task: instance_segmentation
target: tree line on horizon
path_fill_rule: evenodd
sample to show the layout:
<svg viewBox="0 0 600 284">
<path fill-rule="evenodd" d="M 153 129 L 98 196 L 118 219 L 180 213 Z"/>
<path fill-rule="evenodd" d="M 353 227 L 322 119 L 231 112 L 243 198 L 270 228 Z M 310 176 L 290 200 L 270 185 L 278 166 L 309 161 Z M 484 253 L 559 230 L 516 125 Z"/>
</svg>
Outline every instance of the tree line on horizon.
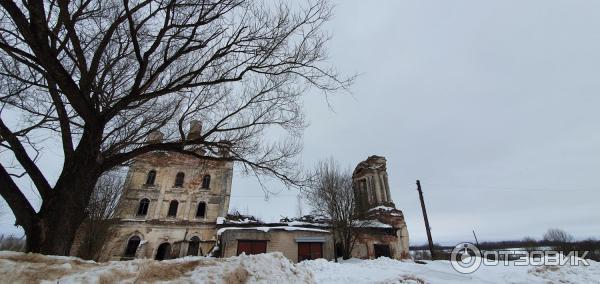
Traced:
<svg viewBox="0 0 600 284">
<path fill-rule="evenodd" d="M 520 240 L 492 241 L 485 241 L 478 243 L 477 247 L 481 250 L 521 249 L 526 251 L 530 251 L 538 249 L 550 248 L 553 250 L 562 251 L 566 253 L 573 251 L 583 252 L 588 251 L 586 258 L 591 259 L 596 261 L 600 261 L 600 241 L 594 238 L 590 238 L 582 240 L 577 240 L 570 234 L 564 230 L 555 228 L 551 228 L 543 235 L 541 239 L 536 239 L 532 237 L 525 237 Z M 430 259 L 429 246 L 426 244 L 410 246 L 410 250 L 417 259 Z M 435 250 L 441 252 L 440 254 L 445 258 L 450 255 L 448 252 L 452 250 L 455 246 L 446 246 L 438 244 L 434 244 Z"/>
</svg>

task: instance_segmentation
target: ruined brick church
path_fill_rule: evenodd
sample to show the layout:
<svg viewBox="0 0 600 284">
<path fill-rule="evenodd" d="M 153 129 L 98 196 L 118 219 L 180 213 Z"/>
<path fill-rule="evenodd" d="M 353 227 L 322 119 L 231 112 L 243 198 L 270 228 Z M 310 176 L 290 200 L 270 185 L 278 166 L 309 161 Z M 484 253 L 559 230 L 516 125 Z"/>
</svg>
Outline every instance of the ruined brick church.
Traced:
<svg viewBox="0 0 600 284">
<path fill-rule="evenodd" d="M 124 188 L 108 238 L 101 252 L 100 261 L 146 258 L 161 260 L 187 256 L 213 256 L 228 257 L 243 253 L 250 254 L 279 251 L 293 261 L 318 258 L 333 259 L 335 247 L 331 231 L 326 223 L 292 221 L 275 223 L 264 223 L 248 218 L 227 219 L 232 186 L 233 162 L 200 159 L 176 153 L 157 151 L 140 156 L 133 160 L 125 181 Z M 383 256 L 394 258 L 404 258 L 408 256 L 408 233 L 402 212 L 396 208 L 392 202 L 384 157 L 372 156 L 357 165 L 352 176 L 358 209 L 368 211 L 371 217 L 361 230 L 352 255 L 358 258 L 372 258 Z M 225 150 L 218 155 L 228 155 Z"/>
</svg>

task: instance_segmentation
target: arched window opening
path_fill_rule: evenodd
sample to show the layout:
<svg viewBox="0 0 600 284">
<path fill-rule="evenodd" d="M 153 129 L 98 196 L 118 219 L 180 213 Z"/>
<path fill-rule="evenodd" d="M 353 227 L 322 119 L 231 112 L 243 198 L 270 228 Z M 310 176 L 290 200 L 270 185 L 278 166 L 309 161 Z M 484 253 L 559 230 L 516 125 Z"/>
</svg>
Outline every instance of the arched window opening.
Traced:
<svg viewBox="0 0 600 284">
<path fill-rule="evenodd" d="M 175 217 L 177 215 L 178 205 L 178 201 L 174 200 L 170 202 L 167 216 L 170 217 Z"/>
<path fill-rule="evenodd" d="M 148 210 L 149 206 L 150 200 L 146 198 L 143 198 L 145 199 L 140 200 L 138 209 L 137 214 L 139 216 L 143 216 L 147 215 Z"/>
<path fill-rule="evenodd" d="M 132 236 L 128 241 L 126 249 L 124 255 L 124 257 L 131 258 L 135 257 L 136 252 L 141 240 L 138 236 Z"/>
<path fill-rule="evenodd" d="M 152 170 L 148 172 L 147 176 L 146 185 L 154 185 L 155 183 L 156 175 L 156 171 L 154 170 Z"/>
<path fill-rule="evenodd" d="M 206 203 L 204 202 L 200 202 L 198 205 L 196 215 L 197 218 L 203 218 L 205 217 L 206 209 Z"/>
<path fill-rule="evenodd" d="M 180 173 L 177 173 L 175 181 L 175 187 L 183 187 L 185 175 L 183 172 L 178 172 Z"/>
<path fill-rule="evenodd" d="M 210 175 L 206 175 L 203 177 L 202 184 L 202 188 L 204 189 L 208 189 L 210 187 L 211 177 Z"/>
<path fill-rule="evenodd" d="M 200 246 L 200 239 L 196 236 L 195 236 L 190 239 L 190 241 L 188 247 L 187 255 L 190 256 L 198 256 L 199 253 L 201 253 Z"/>
<path fill-rule="evenodd" d="M 171 245 L 168 243 L 163 243 L 158 247 L 157 252 L 155 258 L 157 260 L 165 260 L 170 258 L 171 252 Z"/>
</svg>

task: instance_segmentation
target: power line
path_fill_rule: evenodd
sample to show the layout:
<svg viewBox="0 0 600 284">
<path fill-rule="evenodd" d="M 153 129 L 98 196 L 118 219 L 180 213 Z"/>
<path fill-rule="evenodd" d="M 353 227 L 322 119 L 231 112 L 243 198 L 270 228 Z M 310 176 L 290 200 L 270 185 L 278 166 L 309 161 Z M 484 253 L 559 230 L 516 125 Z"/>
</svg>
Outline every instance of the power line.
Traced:
<svg viewBox="0 0 600 284">
<path fill-rule="evenodd" d="M 528 187 L 506 186 L 482 185 L 464 185 L 436 183 L 422 182 L 421 183 L 434 188 L 445 187 L 460 188 L 464 189 L 473 190 L 484 188 L 500 190 L 517 191 L 596 191 L 600 190 L 600 189 L 588 188 L 578 188 L 574 187 L 570 188 L 546 187 Z M 262 198 L 293 197 L 297 197 L 297 194 L 269 194 L 267 195 L 232 195 L 231 198 Z"/>
<path fill-rule="evenodd" d="M 429 186 L 440 187 L 450 187 L 470 189 L 485 188 L 493 189 L 508 190 L 520 190 L 522 191 L 527 190 L 531 190 L 536 191 L 534 190 L 549 191 L 595 191 L 599 189 L 587 188 L 565 188 L 543 187 L 526 187 L 504 186 L 480 185 L 464 185 L 431 183 L 423 183 Z"/>
</svg>

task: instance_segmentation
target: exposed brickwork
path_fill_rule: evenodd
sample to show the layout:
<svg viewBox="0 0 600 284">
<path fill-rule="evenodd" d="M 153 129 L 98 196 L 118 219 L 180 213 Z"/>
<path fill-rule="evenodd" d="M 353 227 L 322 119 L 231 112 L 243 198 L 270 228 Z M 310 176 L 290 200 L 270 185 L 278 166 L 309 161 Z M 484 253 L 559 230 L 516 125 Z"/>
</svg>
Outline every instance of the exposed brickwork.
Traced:
<svg viewBox="0 0 600 284">
<path fill-rule="evenodd" d="M 217 229 L 227 225 L 217 225 L 217 217 L 226 217 L 229 206 L 232 180 L 233 163 L 199 159 L 182 154 L 163 152 L 155 152 L 140 156 L 133 161 L 127 176 L 110 235 L 102 250 L 101 261 L 122 259 L 130 237 L 137 236 L 141 241 L 134 258 L 155 258 L 160 245 L 166 243 L 170 245 L 169 257 L 178 257 L 187 255 L 190 241 L 194 236 L 200 240 L 200 255 L 206 255 L 217 246 Z M 359 193 L 361 209 L 368 212 L 368 218 L 390 225 L 392 228 L 384 227 L 363 228 L 352 254 L 356 258 L 375 258 L 374 244 L 388 245 L 392 258 L 406 258 L 408 254 L 408 233 L 402 212 L 394 207 L 389 193 L 385 157 L 372 156 L 358 165 L 353 180 L 357 182 L 364 179 L 367 183 L 363 184 Z M 258 230 L 226 230 L 220 237 L 221 255 L 226 257 L 237 255 L 237 240 L 268 240 L 267 252 L 280 251 L 292 261 L 298 261 L 298 242 L 313 237 L 323 241 L 323 258 L 334 259 L 334 248 L 333 237 L 330 232 L 317 232 L 309 230 L 291 230 L 273 229 L 268 232 L 262 232 Z M 148 212 L 142 216 L 137 214 L 141 199 L 149 199 Z M 167 216 L 172 201 L 178 201 L 176 216 Z M 205 202 L 205 216 L 196 217 L 196 211 L 200 202 Z M 175 186 L 176 175 L 181 172 L 185 174 L 183 186 Z M 151 171 L 156 172 L 153 184 L 147 184 L 148 176 Z M 210 185 L 203 189 L 203 181 L 206 175 L 210 176 Z M 390 207 L 372 209 L 378 205 L 385 205 Z M 315 228 L 324 229 L 321 224 Z M 271 224 L 279 226 L 286 224 Z"/>
<path fill-rule="evenodd" d="M 136 258 L 154 258 L 160 244 L 168 242 L 171 246 L 171 257 L 178 257 L 187 255 L 188 243 L 192 237 L 198 237 L 200 241 L 200 254 L 205 255 L 216 245 L 216 221 L 217 217 L 226 215 L 229 206 L 232 178 L 232 162 L 226 162 L 205 160 L 177 153 L 161 152 L 152 152 L 139 157 L 134 160 L 125 182 L 124 191 L 118 206 L 116 216 L 116 224 L 112 228 L 112 235 L 105 245 L 100 260 L 116 260 L 122 257 L 129 239 L 133 236 L 138 236 L 142 241 L 136 253 Z M 150 200 L 147 214 L 143 216 L 137 216 L 140 201 L 145 198 Z M 176 217 L 167 216 L 171 201 L 178 201 Z M 206 206 L 204 217 L 195 217 L 199 202 L 204 202 Z M 175 186 L 175 178 L 179 172 L 184 172 L 184 184 L 180 187 Z M 156 171 L 155 183 L 151 185 L 146 183 L 150 171 Z M 203 179 L 206 175 L 210 175 L 210 186 L 202 189 Z"/>
<path fill-rule="evenodd" d="M 220 239 L 222 243 L 223 256 L 228 257 L 237 255 L 237 245 L 238 240 L 267 240 L 267 252 L 280 252 L 289 259 L 294 262 L 298 262 L 298 242 L 304 237 L 320 237 L 324 239 L 323 246 L 323 258 L 331 260 L 335 257 L 333 255 L 334 249 L 332 236 L 329 232 L 296 231 L 288 231 L 279 229 L 266 232 L 255 230 L 231 230 L 223 232 Z"/>
<path fill-rule="evenodd" d="M 396 208 L 392 200 L 388 179 L 386 159 L 384 157 L 373 155 L 358 164 L 353 173 L 353 185 L 356 198 L 356 207 L 365 214 L 367 219 L 374 219 L 384 224 L 390 225 L 392 233 L 382 230 L 368 230 L 368 232 L 362 234 L 358 240 L 359 243 L 352 254 L 356 257 L 367 258 L 371 258 L 375 257 L 373 246 L 376 244 L 388 245 L 393 258 L 404 258 L 408 257 L 409 240 L 408 232 L 402 211 Z"/>
</svg>

